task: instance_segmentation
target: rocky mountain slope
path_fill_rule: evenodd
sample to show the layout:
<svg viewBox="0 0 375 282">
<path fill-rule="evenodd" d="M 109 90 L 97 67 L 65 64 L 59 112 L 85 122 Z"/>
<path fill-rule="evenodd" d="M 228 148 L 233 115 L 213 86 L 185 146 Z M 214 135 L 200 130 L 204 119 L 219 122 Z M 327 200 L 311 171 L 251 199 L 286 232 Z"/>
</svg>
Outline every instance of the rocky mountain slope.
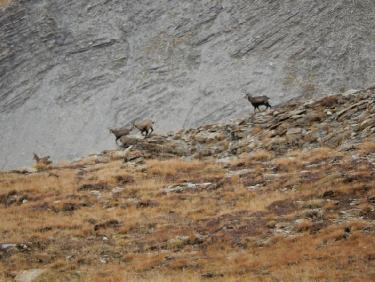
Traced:
<svg viewBox="0 0 375 282">
<path fill-rule="evenodd" d="M 319 0 L 285 1 L 210 0 L 202 1 L 149 1 L 92 0 L 74 1 L 42 0 L 36 1 L 14 0 L 0 9 L 0 147 L 0 167 L 12 167 L 28 164 L 33 151 L 51 155 L 54 159 L 70 158 L 111 147 L 112 143 L 106 127 L 124 125 L 135 118 L 149 117 L 156 120 L 158 132 L 184 128 L 246 116 L 250 110 L 248 103 L 241 98 L 241 90 L 271 96 L 273 105 L 298 96 L 324 95 L 367 86 L 375 81 L 375 2 L 371 0 L 354 1 L 350 0 L 324 1 Z"/>
<path fill-rule="evenodd" d="M 276 108 L 228 123 L 212 124 L 168 134 L 154 134 L 146 139 L 133 136 L 120 139 L 125 149 L 103 151 L 72 162 L 56 163 L 46 166 L 36 165 L 34 170 L 0 171 L 0 281 L 57 281 L 329 281 L 373 281 L 375 277 L 375 88 L 344 95 L 340 94 L 312 100 L 292 101 Z"/>
</svg>

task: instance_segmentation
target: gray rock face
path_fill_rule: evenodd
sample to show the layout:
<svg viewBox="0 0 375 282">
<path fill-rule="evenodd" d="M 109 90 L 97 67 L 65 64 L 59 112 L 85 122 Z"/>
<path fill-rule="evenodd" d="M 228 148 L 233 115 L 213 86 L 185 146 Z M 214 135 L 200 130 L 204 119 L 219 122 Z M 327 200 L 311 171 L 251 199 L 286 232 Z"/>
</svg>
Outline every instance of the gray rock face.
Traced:
<svg viewBox="0 0 375 282">
<path fill-rule="evenodd" d="M 156 122 L 155 130 L 160 132 L 226 120 L 246 115 L 252 110 L 240 90 L 246 90 L 257 95 L 269 95 L 272 105 L 299 96 L 311 96 L 366 87 L 375 81 L 375 2 L 371 0 L 354 1 L 350 0 L 325 1 L 321 0 L 280 1 L 216 0 L 171 1 L 167 0 L 89 0 L 74 1 L 44 0 L 33 1 L 13 0 L 9 6 L 0 10 L 0 169 L 30 164 L 33 150 L 42 155 L 50 155 L 52 159 L 69 159 L 115 146 L 113 137 L 108 134 L 107 126 L 124 126 L 135 118 L 153 118 Z"/>
</svg>

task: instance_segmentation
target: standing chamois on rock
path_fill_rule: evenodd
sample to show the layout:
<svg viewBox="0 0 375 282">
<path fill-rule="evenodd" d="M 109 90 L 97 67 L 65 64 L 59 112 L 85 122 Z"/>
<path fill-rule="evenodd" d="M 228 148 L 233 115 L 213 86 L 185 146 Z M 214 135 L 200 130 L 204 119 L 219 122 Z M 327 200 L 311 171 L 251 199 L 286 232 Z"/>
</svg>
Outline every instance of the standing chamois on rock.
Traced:
<svg viewBox="0 0 375 282">
<path fill-rule="evenodd" d="M 126 136 L 130 134 L 130 133 L 134 128 L 134 126 L 133 126 L 130 128 L 124 127 L 116 129 L 117 128 L 109 128 L 110 133 L 114 134 L 116 138 L 115 142 L 118 144 L 117 142 L 122 136 Z"/>
<path fill-rule="evenodd" d="M 270 100 L 270 98 L 266 96 L 251 96 L 250 94 L 246 94 L 245 98 L 251 103 L 254 108 L 254 112 L 255 112 L 257 108 L 260 112 L 259 106 L 263 105 L 266 106 L 266 109 L 271 108 L 271 106 L 268 101 Z"/>
<path fill-rule="evenodd" d="M 153 127 L 154 123 L 155 122 L 149 119 L 147 119 L 141 122 L 137 123 L 134 120 L 133 123 L 133 127 L 137 128 L 141 133 L 141 134 L 145 136 L 145 138 L 149 136 L 154 130 Z"/>
</svg>

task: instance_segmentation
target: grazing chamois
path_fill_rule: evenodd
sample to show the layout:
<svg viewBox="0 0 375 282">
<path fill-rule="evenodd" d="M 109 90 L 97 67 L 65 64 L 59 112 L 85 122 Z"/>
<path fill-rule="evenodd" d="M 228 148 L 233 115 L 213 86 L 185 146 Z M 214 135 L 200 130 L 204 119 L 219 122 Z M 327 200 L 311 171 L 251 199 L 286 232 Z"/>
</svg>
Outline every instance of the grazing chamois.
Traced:
<svg viewBox="0 0 375 282">
<path fill-rule="evenodd" d="M 134 128 L 134 126 L 130 127 L 132 128 L 128 128 L 124 127 L 116 129 L 117 128 L 109 128 L 110 133 L 114 134 L 116 138 L 115 142 L 118 144 L 117 142 L 122 136 L 126 136 L 130 134 L 130 133 Z"/>
<path fill-rule="evenodd" d="M 33 153 L 33 158 L 35 161 L 37 166 L 47 166 L 51 164 L 52 162 L 53 161 L 49 160 L 50 156 L 40 157 L 35 153 Z"/>
<path fill-rule="evenodd" d="M 266 96 L 251 96 L 250 94 L 246 94 L 245 98 L 247 98 L 250 103 L 251 103 L 254 108 L 254 112 L 255 112 L 257 108 L 260 112 L 259 106 L 263 105 L 266 106 L 266 109 L 271 108 L 271 106 L 268 101 L 269 101 L 270 98 Z"/>
<path fill-rule="evenodd" d="M 133 127 L 137 128 L 141 133 L 141 134 L 145 136 L 145 138 L 149 136 L 154 130 L 153 127 L 154 121 L 150 120 L 151 119 L 147 119 L 141 122 L 137 123 L 134 120 L 133 123 Z"/>
</svg>

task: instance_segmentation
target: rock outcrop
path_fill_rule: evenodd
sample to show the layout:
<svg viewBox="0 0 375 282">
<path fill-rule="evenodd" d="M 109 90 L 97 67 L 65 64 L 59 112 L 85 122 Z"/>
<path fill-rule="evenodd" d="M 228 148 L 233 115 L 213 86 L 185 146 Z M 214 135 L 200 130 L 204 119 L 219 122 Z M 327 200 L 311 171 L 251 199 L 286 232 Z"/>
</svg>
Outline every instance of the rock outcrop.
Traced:
<svg viewBox="0 0 375 282">
<path fill-rule="evenodd" d="M 136 118 L 150 117 L 156 120 L 156 131 L 174 130 L 246 116 L 251 108 L 242 97 L 241 90 L 245 89 L 253 93 L 270 95 L 273 104 L 299 96 L 321 95 L 367 86 L 375 81 L 375 51 L 373 47 L 375 27 L 375 2 L 370 0 L 354 1 L 345 0 L 331 1 L 312 0 L 294 1 L 226 1 L 222 0 L 208 1 L 120 1 L 116 0 L 74 1 L 43 0 L 39 1 L 14 0 L 8 5 L 0 9 L 0 154 L 0 167 L 13 167 L 28 164 L 33 151 L 51 155 L 53 159 L 70 158 L 111 147 L 113 142 L 106 130 L 108 126 L 121 126 Z"/>
<path fill-rule="evenodd" d="M 345 152 L 355 150 L 362 142 L 375 142 L 375 88 L 351 93 L 334 95 L 319 99 L 308 100 L 303 102 L 299 101 L 290 102 L 279 106 L 272 110 L 268 110 L 254 114 L 248 118 L 237 120 L 231 123 L 208 124 L 194 129 L 181 130 L 175 133 L 160 135 L 155 134 L 148 138 L 142 139 L 124 136 L 120 140 L 126 149 L 123 154 L 118 151 L 106 151 L 96 157 L 96 162 L 109 162 L 113 159 L 119 159 L 124 158 L 125 162 L 140 159 L 165 159 L 179 157 L 190 159 L 215 159 L 222 160 L 235 158 L 244 153 L 248 154 L 262 150 L 272 151 L 277 157 L 294 150 L 310 150 L 323 147 Z"/>
</svg>

